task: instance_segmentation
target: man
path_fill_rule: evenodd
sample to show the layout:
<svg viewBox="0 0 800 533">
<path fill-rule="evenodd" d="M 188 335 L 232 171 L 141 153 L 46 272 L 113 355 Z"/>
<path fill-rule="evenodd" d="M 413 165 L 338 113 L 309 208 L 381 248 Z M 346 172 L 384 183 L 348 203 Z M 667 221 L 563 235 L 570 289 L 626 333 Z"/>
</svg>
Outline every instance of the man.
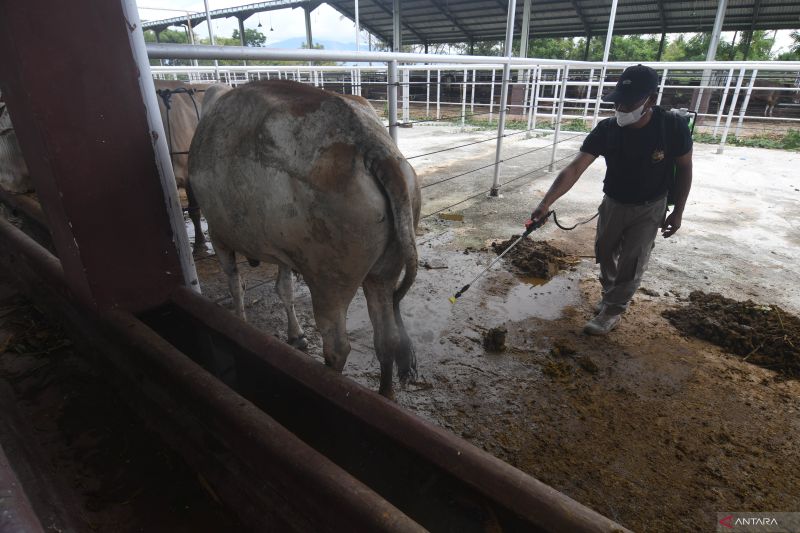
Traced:
<svg viewBox="0 0 800 533">
<path fill-rule="evenodd" d="M 603 190 L 605 195 L 600 206 L 595 243 L 595 257 L 600 266 L 600 279 L 603 297 L 596 310 L 597 315 L 584 326 L 584 333 L 604 336 L 616 327 L 639 285 L 660 227 L 665 238 L 671 236 L 680 228 L 684 209 L 692 182 L 692 141 L 688 126 L 683 119 L 656 106 L 658 77 L 654 69 L 638 65 L 626 68 L 613 91 L 602 100 L 614 103 L 615 117 L 602 120 L 585 140 L 577 157 L 561 171 L 547 193 L 531 216 L 532 221 L 537 222 L 546 217 L 553 203 L 570 190 L 590 164 L 600 155 L 604 156 L 607 166 Z M 668 190 L 674 198 L 674 209 L 666 218 Z"/>
</svg>

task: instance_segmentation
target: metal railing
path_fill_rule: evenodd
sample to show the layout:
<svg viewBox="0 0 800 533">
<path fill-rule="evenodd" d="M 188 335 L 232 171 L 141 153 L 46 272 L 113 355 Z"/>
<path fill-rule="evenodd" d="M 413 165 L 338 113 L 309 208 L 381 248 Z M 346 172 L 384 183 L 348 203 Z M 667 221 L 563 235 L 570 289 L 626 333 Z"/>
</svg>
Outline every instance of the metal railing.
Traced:
<svg viewBox="0 0 800 533">
<path fill-rule="evenodd" d="M 443 110 L 461 109 L 458 119 L 464 128 L 468 117 L 484 115 L 490 124 L 497 122 L 497 144 L 501 144 L 506 131 L 501 116 L 524 121 L 527 132 L 553 133 L 553 165 L 559 132 L 563 121 L 580 121 L 593 127 L 602 116 L 613 112 L 612 106 L 602 102 L 601 95 L 631 63 L 611 62 L 607 63 L 506 57 L 462 56 L 380 52 L 356 52 L 300 49 L 294 50 L 245 47 L 148 44 L 150 59 L 208 59 L 290 61 L 307 62 L 303 65 L 219 66 L 219 80 L 234 85 L 258 79 L 289 79 L 344 93 L 360 95 L 378 104 L 386 104 L 390 133 L 397 139 L 397 127 L 403 123 L 432 121 L 452 120 Z M 800 126 L 800 62 L 664 62 L 648 64 L 660 73 L 658 102 L 666 107 L 686 107 L 698 112 L 701 131 L 704 127 L 722 138 L 717 152 L 722 153 L 732 128 L 737 136 L 755 122 Z M 216 81 L 214 67 L 152 67 L 153 76 L 161 78 L 171 77 L 188 81 Z M 783 100 L 770 109 L 764 104 L 777 92 Z M 352 64 L 337 66 L 314 66 L 313 62 L 347 62 Z M 503 91 L 508 91 L 508 102 L 503 110 L 498 100 Z M 390 80 L 390 62 L 397 64 L 397 76 Z M 549 128 L 542 127 L 541 120 L 551 123 Z M 502 76 L 507 64 L 509 76 Z M 772 115 L 765 116 L 765 109 L 772 110 Z"/>
</svg>

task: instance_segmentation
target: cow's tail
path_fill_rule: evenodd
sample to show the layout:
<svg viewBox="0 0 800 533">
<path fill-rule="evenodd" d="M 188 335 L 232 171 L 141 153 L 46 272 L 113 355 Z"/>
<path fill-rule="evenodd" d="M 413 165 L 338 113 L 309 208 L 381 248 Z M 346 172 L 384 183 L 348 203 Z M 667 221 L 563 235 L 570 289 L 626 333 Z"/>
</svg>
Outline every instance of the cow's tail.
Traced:
<svg viewBox="0 0 800 533">
<path fill-rule="evenodd" d="M 386 194 L 393 217 L 394 226 L 397 238 L 400 244 L 405 271 L 404 276 L 394 292 L 394 303 L 396 307 L 410 288 L 416 278 L 418 266 L 418 259 L 416 247 L 414 212 L 414 181 L 413 170 L 405 160 L 384 148 L 379 148 L 368 151 L 365 156 L 365 166 L 382 186 Z"/>
<path fill-rule="evenodd" d="M 394 312 L 401 340 L 401 346 L 394 355 L 400 383 L 416 380 L 416 359 L 413 346 L 403 324 L 399 307 L 400 302 L 412 285 L 417 275 L 418 263 L 415 230 L 415 203 L 418 192 L 414 171 L 403 157 L 392 152 L 384 146 L 367 152 L 365 156 L 365 166 L 381 185 L 386 194 L 393 217 L 395 232 L 400 245 L 404 268 L 403 278 L 394 290 L 393 299 Z"/>
</svg>

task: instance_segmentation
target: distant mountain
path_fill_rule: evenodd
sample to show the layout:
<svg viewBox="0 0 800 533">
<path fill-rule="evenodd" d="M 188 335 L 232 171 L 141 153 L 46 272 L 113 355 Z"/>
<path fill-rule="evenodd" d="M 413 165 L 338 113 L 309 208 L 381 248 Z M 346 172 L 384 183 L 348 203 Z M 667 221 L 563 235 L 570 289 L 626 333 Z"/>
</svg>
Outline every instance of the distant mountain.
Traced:
<svg viewBox="0 0 800 533">
<path fill-rule="evenodd" d="M 304 37 L 295 37 L 276 42 L 271 42 L 267 41 L 266 46 L 269 48 L 278 48 L 293 49 L 302 48 L 306 41 Z M 325 40 L 318 40 L 314 39 L 315 44 L 322 44 L 325 50 L 350 51 L 355 51 L 355 42 L 341 42 Z"/>
</svg>

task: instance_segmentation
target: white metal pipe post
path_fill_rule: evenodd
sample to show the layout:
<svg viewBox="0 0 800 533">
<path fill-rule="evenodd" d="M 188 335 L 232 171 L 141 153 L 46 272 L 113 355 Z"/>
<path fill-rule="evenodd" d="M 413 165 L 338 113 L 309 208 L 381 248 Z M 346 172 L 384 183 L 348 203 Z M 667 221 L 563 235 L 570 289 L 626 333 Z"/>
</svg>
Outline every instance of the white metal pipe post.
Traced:
<svg viewBox="0 0 800 533">
<path fill-rule="evenodd" d="M 215 39 L 213 33 L 212 23 L 209 9 L 208 0 L 204 0 L 206 19 L 211 46 L 215 46 Z M 219 81 L 219 63 L 217 59 L 214 59 L 215 78 Z"/>
<path fill-rule="evenodd" d="M 564 96 L 566 93 L 566 88 L 569 72 L 569 66 L 564 66 L 564 74 L 561 81 L 560 88 L 560 95 L 555 126 L 549 171 L 552 172 L 554 169 L 557 146 L 560 133 L 561 123 L 563 113 L 564 101 Z"/>
<path fill-rule="evenodd" d="M 133 56 L 138 68 L 138 79 L 146 113 L 155 155 L 168 216 L 182 273 L 187 286 L 192 290 L 199 293 L 200 287 L 179 197 L 167 140 L 159 109 L 154 82 L 150 69 L 143 32 L 141 26 L 136 0 L 123 0 L 122 5 L 125 18 L 130 29 L 129 36 Z"/>
<path fill-rule="evenodd" d="M 741 68 L 736 87 L 731 102 L 730 107 L 722 137 L 716 153 L 721 155 L 724 151 L 724 149 L 736 105 L 746 70 L 745 68 Z"/>
<path fill-rule="evenodd" d="M 426 83 L 426 112 L 425 117 L 430 119 L 430 80 L 431 70 L 427 68 Z"/>
<path fill-rule="evenodd" d="M 752 73 L 750 81 L 746 95 L 743 103 L 741 107 L 737 125 L 734 135 L 738 137 L 740 130 L 742 126 L 746 110 L 748 106 L 749 102 L 757 75 L 759 69 L 754 69 Z"/>
<path fill-rule="evenodd" d="M 410 122 L 410 69 L 407 68 L 403 70 L 403 87 L 402 91 L 403 99 L 403 119 L 405 123 Z"/>
<path fill-rule="evenodd" d="M 314 48 L 313 43 L 313 39 L 311 25 L 311 21 L 310 17 L 311 9 L 304 7 L 303 9 L 304 13 L 306 34 L 306 38 L 307 48 L 310 50 Z"/>
<path fill-rule="evenodd" d="M 594 128 L 598 120 L 605 80 L 607 73 L 607 65 L 613 36 L 613 32 L 617 8 L 618 0 L 612 0 L 612 4 L 606 38 L 603 56 L 603 65 L 600 76 L 592 124 L 592 128 Z"/>
<path fill-rule="evenodd" d="M 502 150 L 502 143 L 507 113 L 508 89 L 510 74 L 513 35 L 516 4 L 516 0 L 509 0 L 508 9 L 507 23 L 504 55 L 506 60 L 503 66 L 503 72 L 499 113 L 497 142 L 493 181 L 492 187 L 490 191 L 490 197 L 497 197 L 499 193 L 499 168 Z"/>
<path fill-rule="evenodd" d="M 616 15 L 618 0 L 612 0 L 612 4 L 609 21 L 606 38 L 603 56 L 603 64 L 607 63 L 610 52 Z"/>
<path fill-rule="evenodd" d="M 436 118 L 438 121 L 441 117 L 441 70 L 437 70 L 437 74 L 436 97 Z"/>
<path fill-rule="evenodd" d="M 716 54 L 724 20 L 728 0 L 719 0 L 710 42 L 706 57 L 706 62 L 711 62 L 715 61 Z M 702 100 L 704 92 L 703 86 L 709 85 L 711 74 L 711 70 L 703 70 L 702 77 L 700 81 L 700 87 L 694 109 L 695 113 L 699 110 Z"/>
<path fill-rule="evenodd" d="M 496 69 L 492 69 L 491 84 L 490 92 L 489 109 L 489 124 L 493 119 L 493 106 L 495 91 L 495 85 Z"/>
<path fill-rule="evenodd" d="M 661 82 L 659 89 L 656 105 L 660 105 L 662 99 L 665 86 L 669 69 L 665 68 L 662 73 L 662 77 Z"/>
<path fill-rule="evenodd" d="M 527 56 L 529 40 L 529 36 L 531 12 L 531 0 L 524 0 L 523 15 L 522 27 L 521 31 L 520 52 L 519 57 L 525 58 Z"/>
<path fill-rule="evenodd" d="M 356 51 L 360 51 L 360 28 L 359 5 L 359 0 L 354 1 L 355 7 L 354 5 L 355 23 L 355 39 Z"/>
<path fill-rule="evenodd" d="M 713 131 L 713 137 L 716 138 L 719 126 L 724 109 L 727 102 L 727 99 L 734 73 L 734 69 L 730 69 L 727 76 L 725 88 L 720 102 L 715 123 Z"/>
<path fill-rule="evenodd" d="M 393 20 L 393 41 L 392 52 L 401 52 L 402 42 L 401 15 L 401 5 L 400 0 L 393 0 L 393 10 L 392 14 Z"/>
<path fill-rule="evenodd" d="M 397 115 L 398 93 L 398 61 L 390 61 L 388 64 L 388 79 L 387 96 L 389 112 L 389 127 L 390 135 L 396 144 L 398 141 L 398 119 Z"/>
<path fill-rule="evenodd" d="M 461 125 L 462 131 L 465 127 L 466 109 L 466 104 L 467 84 L 467 76 L 468 72 L 465 68 L 463 71 L 462 95 L 461 108 Z"/>
</svg>

